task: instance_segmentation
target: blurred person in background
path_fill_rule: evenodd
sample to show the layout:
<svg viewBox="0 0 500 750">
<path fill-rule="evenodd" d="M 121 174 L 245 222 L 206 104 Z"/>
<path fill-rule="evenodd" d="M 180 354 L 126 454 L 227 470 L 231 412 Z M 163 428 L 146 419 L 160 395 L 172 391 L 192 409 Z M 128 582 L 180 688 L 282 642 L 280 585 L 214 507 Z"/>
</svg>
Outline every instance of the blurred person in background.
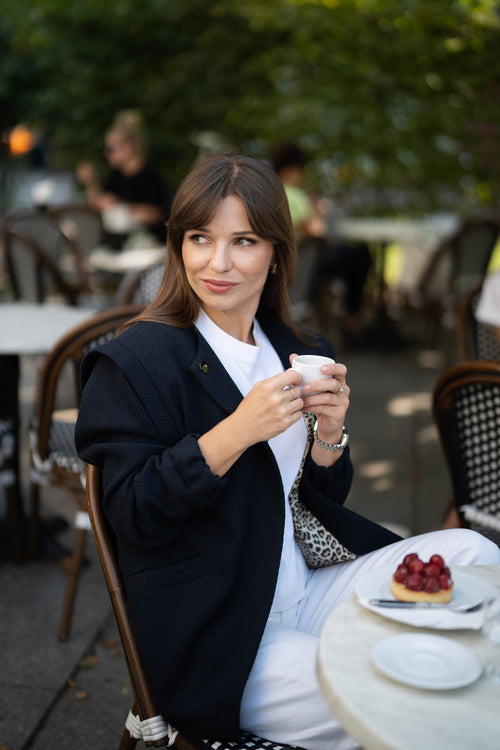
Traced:
<svg viewBox="0 0 500 750">
<path fill-rule="evenodd" d="M 344 305 L 344 313 L 340 322 L 345 346 L 355 346 L 361 344 L 363 339 L 363 328 L 361 310 L 363 299 L 363 291 L 372 262 L 368 246 L 361 242 L 347 242 L 341 239 L 327 236 L 325 221 L 316 207 L 312 199 L 303 186 L 305 168 L 308 161 L 307 155 L 298 145 L 288 142 L 276 146 L 271 153 L 272 166 L 284 185 L 289 204 L 299 250 L 301 245 L 311 239 L 321 240 L 322 250 L 313 294 L 320 292 L 323 286 L 329 286 L 334 279 L 339 279 L 345 284 Z"/>
<path fill-rule="evenodd" d="M 82 162 L 77 166 L 76 175 L 79 182 L 84 186 L 88 203 L 102 212 L 106 234 L 105 241 L 113 247 L 120 247 L 132 231 L 141 228 L 162 244 L 166 241 L 165 221 L 168 204 L 168 196 L 164 180 L 147 161 L 144 130 L 141 115 L 136 110 L 125 110 L 117 114 L 105 137 L 104 151 L 110 170 L 101 185 L 95 166 L 89 162 Z"/>
</svg>

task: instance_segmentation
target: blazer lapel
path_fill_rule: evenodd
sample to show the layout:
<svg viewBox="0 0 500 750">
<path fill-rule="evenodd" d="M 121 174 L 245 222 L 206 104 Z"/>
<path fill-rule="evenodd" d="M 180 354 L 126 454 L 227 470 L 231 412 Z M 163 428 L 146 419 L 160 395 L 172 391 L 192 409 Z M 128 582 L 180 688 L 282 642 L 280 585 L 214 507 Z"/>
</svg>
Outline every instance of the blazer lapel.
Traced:
<svg viewBox="0 0 500 750">
<path fill-rule="evenodd" d="M 228 414 L 232 413 L 238 406 L 243 398 L 241 393 L 224 368 L 216 355 L 202 335 L 198 331 L 198 347 L 195 358 L 189 368 L 192 375 L 199 384 L 214 401 Z"/>
</svg>

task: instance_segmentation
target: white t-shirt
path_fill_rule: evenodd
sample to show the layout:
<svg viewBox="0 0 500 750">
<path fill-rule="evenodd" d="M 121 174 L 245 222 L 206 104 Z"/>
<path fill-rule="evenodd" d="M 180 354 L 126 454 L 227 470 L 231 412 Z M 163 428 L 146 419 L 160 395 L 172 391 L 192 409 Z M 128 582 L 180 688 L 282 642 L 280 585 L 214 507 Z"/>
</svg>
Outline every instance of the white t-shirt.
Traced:
<svg viewBox="0 0 500 750">
<path fill-rule="evenodd" d="M 283 484 L 285 511 L 285 526 L 278 579 L 271 612 L 281 612 L 295 605 L 304 595 L 308 569 L 301 552 L 295 540 L 293 530 L 293 521 L 288 500 L 290 490 L 297 475 L 307 442 L 307 429 L 303 420 L 299 420 L 285 431 L 268 441 L 277 463 Z M 244 343 L 228 334 L 216 325 L 202 309 L 195 325 L 214 351 L 224 367 L 242 394 L 246 396 L 254 384 L 284 371 L 281 361 L 267 337 L 255 319 L 253 333 L 256 346 Z"/>
</svg>

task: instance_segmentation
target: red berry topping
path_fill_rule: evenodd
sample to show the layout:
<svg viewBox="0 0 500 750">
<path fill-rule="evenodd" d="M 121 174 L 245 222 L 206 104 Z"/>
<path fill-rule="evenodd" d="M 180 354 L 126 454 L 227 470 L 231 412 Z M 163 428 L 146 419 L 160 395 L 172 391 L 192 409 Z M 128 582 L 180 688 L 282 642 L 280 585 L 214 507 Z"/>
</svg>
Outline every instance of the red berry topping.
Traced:
<svg viewBox="0 0 500 750">
<path fill-rule="evenodd" d="M 447 590 L 453 585 L 450 570 L 445 564 L 443 557 L 438 554 L 433 554 L 427 563 L 423 562 L 417 553 L 410 553 L 405 556 L 403 561 L 397 568 L 393 576 L 394 581 L 403 585 L 410 590 L 419 591 L 425 590 L 429 594 L 437 593 L 440 589 Z"/>
<path fill-rule="evenodd" d="M 400 583 L 404 583 L 406 579 L 410 572 L 408 568 L 404 564 L 400 564 L 397 569 L 393 577 L 396 582 Z"/>
<path fill-rule="evenodd" d="M 440 574 L 442 570 L 441 566 L 434 563 L 429 562 L 424 568 L 423 573 L 426 578 L 437 579 Z"/>
<path fill-rule="evenodd" d="M 438 554 L 434 554 L 429 558 L 429 563 L 432 564 L 438 565 L 440 569 L 443 568 L 444 564 L 445 564 L 444 560 L 442 556 Z"/>
<path fill-rule="evenodd" d="M 418 573 L 422 574 L 425 566 L 424 562 L 418 557 L 417 557 L 413 559 L 412 559 L 409 564 L 408 566 L 411 572 L 414 573 Z"/>
<path fill-rule="evenodd" d="M 451 578 L 447 575 L 443 573 L 440 575 L 438 579 L 439 583 L 441 589 L 446 590 L 450 588 L 452 583 Z"/>
<path fill-rule="evenodd" d="M 406 565 L 404 566 L 409 567 L 410 561 L 418 557 L 417 553 L 410 553 L 406 555 L 403 561 L 403 565 Z"/>
<path fill-rule="evenodd" d="M 438 579 L 435 577 L 430 577 L 432 578 L 427 578 L 424 585 L 424 590 L 428 593 L 435 593 L 440 590 L 440 585 Z"/>
<path fill-rule="evenodd" d="M 421 591 L 424 586 L 424 578 L 422 574 L 418 573 L 411 573 L 408 577 L 405 584 L 408 589 L 417 591 Z"/>
</svg>

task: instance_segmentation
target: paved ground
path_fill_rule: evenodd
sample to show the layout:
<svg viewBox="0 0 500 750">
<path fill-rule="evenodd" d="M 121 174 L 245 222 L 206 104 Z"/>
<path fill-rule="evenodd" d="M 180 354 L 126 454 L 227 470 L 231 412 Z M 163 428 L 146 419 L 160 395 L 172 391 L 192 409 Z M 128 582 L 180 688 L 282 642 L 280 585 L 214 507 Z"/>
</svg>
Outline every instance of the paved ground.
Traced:
<svg viewBox="0 0 500 750">
<path fill-rule="evenodd" d="M 131 693 L 103 579 L 93 542 L 88 539 L 88 564 L 83 572 L 76 604 L 72 631 L 67 643 L 58 643 L 56 633 L 65 579 L 63 566 L 54 557 L 54 549 L 46 549 L 43 559 L 17 567 L 4 560 L 0 565 L 0 750 L 109 750 L 117 747 L 124 720 L 131 702 Z M 372 518 L 414 532 L 422 532 L 440 527 L 449 494 L 449 484 L 430 412 L 430 393 L 438 374 L 455 356 L 453 341 L 448 335 L 439 351 L 426 351 L 419 347 L 380 349 L 374 347 L 337 354 L 349 367 L 349 380 L 352 390 L 348 424 L 356 472 L 349 506 Z M 62 515 L 71 521 L 73 510 L 69 499 L 47 489 L 44 493 L 44 515 Z M 34 395 L 33 376 L 36 363 L 27 360 L 22 363 L 22 396 L 25 419 L 30 412 Z M 57 541 L 70 548 L 71 530 L 57 536 Z"/>
</svg>

